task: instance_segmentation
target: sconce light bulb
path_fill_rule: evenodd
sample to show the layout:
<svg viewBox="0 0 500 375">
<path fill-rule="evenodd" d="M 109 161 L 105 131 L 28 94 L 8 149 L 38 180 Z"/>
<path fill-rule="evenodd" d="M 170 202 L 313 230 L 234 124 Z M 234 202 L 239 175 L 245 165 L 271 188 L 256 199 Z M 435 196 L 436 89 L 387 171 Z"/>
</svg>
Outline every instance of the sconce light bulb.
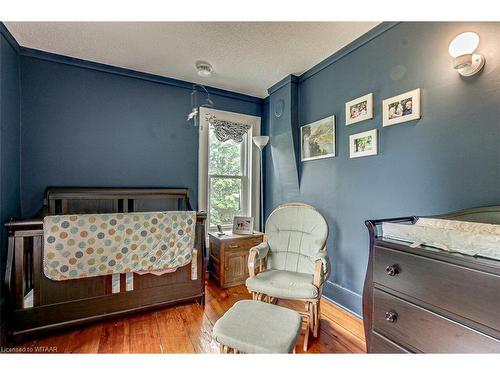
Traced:
<svg viewBox="0 0 500 375">
<path fill-rule="evenodd" d="M 465 77 L 473 76 L 481 71 L 485 64 L 485 59 L 483 55 L 474 53 L 479 44 L 479 36 L 473 32 L 464 32 L 453 39 L 449 46 L 449 53 L 454 59 L 452 63 L 452 67 L 457 70 L 459 74 Z"/>
<path fill-rule="evenodd" d="M 449 53 L 452 57 L 456 58 L 460 56 L 467 55 L 471 55 L 475 51 L 479 44 L 479 37 L 476 33 L 472 32 L 464 32 L 453 39 L 449 46 Z"/>
</svg>

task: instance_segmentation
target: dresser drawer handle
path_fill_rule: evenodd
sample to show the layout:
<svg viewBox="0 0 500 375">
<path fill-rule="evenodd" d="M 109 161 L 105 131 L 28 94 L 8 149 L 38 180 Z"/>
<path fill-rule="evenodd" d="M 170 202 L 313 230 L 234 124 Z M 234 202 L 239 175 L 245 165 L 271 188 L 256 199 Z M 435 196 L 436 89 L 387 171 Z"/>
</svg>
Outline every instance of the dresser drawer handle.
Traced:
<svg viewBox="0 0 500 375">
<path fill-rule="evenodd" d="M 231 248 L 237 248 L 240 246 L 236 244 L 228 246 Z"/>
<path fill-rule="evenodd" d="M 385 313 L 385 318 L 388 322 L 395 323 L 398 317 L 398 315 L 397 313 L 392 311 L 389 311 Z"/>
<path fill-rule="evenodd" d="M 386 267 L 386 271 L 387 275 L 391 276 L 395 276 L 400 273 L 400 268 L 396 263 L 395 265 L 391 265 Z"/>
</svg>

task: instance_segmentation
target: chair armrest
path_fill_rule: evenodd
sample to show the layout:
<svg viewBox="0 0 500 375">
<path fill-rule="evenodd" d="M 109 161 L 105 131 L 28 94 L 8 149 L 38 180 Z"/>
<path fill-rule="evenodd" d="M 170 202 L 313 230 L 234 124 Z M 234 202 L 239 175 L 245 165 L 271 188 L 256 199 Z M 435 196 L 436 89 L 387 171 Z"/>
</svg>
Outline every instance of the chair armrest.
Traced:
<svg viewBox="0 0 500 375">
<path fill-rule="evenodd" d="M 330 274 L 331 269 L 330 260 L 328 255 L 326 251 L 321 251 L 313 255 L 312 259 L 315 263 L 315 270 L 313 280 L 313 284 L 318 287 L 322 285 L 328 278 Z"/>
<path fill-rule="evenodd" d="M 263 242 L 258 245 L 253 247 L 249 250 L 248 265 L 249 273 L 250 277 L 255 276 L 255 264 L 256 260 L 260 260 L 262 262 L 267 256 L 269 249 L 268 243 L 267 242 Z"/>
<path fill-rule="evenodd" d="M 258 245 L 253 247 L 248 251 L 252 252 L 256 252 L 257 254 L 257 258 L 255 259 L 265 259 L 267 256 L 269 250 L 269 246 L 267 242 L 263 242 Z"/>
</svg>

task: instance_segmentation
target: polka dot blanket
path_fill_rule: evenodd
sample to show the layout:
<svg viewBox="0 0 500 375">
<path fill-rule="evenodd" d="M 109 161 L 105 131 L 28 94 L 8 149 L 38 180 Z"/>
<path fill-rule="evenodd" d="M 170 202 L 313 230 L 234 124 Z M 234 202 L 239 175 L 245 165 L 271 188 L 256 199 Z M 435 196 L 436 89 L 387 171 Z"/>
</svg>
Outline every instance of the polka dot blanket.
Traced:
<svg viewBox="0 0 500 375">
<path fill-rule="evenodd" d="M 135 272 L 153 272 L 172 270 L 190 263 L 193 251 L 195 233 L 196 213 L 189 211 L 169 211 L 164 212 L 101 214 L 46 216 L 44 220 L 44 273 L 49 279 L 56 280 L 74 279 L 120 273 Z"/>
</svg>

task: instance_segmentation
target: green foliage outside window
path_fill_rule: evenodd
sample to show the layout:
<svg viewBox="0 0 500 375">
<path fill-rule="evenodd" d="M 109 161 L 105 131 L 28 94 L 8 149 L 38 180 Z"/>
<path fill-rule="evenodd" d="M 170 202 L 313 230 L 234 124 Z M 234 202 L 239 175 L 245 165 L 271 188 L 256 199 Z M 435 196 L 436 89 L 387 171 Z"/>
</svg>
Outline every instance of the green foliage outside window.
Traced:
<svg viewBox="0 0 500 375">
<path fill-rule="evenodd" d="M 241 180 L 237 178 L 221 177 L 222 176 L 242 176 L 242 166 L 241 159 L 242 145 L 233 141 L 219 142 L 210 130 L 209 175 L 218 175 L 209 179 L 211 184 L 210 189 L 210 215 L 209 222 L 210 226 L 229 224 L 233 222 L 233 216 L 238 215 L 240 210 L 241 184 Z"/>
<path fill-rule="evenodd" d="M 210 224 L 211 226 L 219 224 L 223 225 L 232 223 L 233 217 L 239 213 L 240 207 L 241 180 L 228 178 L 211 178 L 212 183 L 211 194 Z"/>
</svg>

